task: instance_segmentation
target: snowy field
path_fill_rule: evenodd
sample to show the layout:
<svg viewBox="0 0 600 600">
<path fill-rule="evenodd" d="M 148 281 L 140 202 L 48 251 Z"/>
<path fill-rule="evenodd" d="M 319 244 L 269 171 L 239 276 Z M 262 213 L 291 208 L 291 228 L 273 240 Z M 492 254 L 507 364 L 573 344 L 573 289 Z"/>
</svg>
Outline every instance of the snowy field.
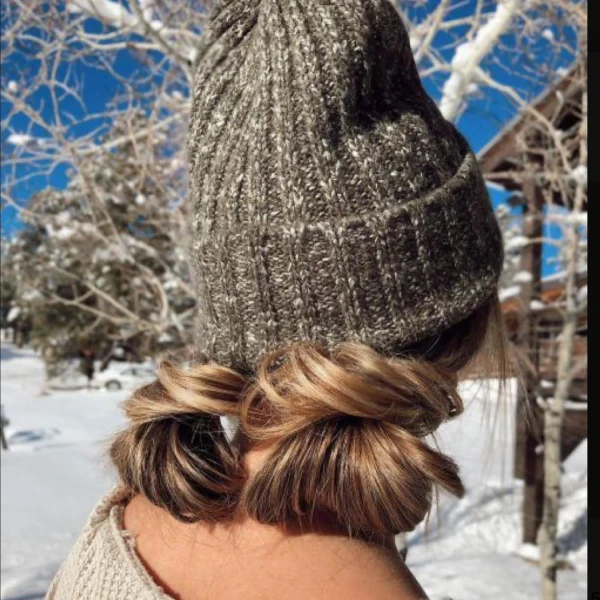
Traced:
<svg viewBox="0 0 600 600">
<path fill-rule="evenodd" d="M 11 452 L 2 452 L 1 521 L 1 600 L 42 600 L 49 582 L 97 500 L 115 481 L 105 454 L 108 437 L 124 423 L 117 406 L 125 392 L 85 391 L 46 392 L 42 363 L 30 350 L 18 351 L 8 345 L 2 348 L 1 395 L 10 424 L 6 431 Z M 433 515 L 427 528 L 421 527 L 410 536 L 408 564 L 433 600 L 451 596 L 453 600 L 531 600 L 539 597 L 539 574 L 527 548 L 520 548 L 520 484 L 512 482 L 510 399 L 499 405 L 478 383 L 463 386 L 468 411 L 458 420 L 443 426 L 440 441 L 442 447 L 460 463 L 468 493 L 461 502 L 442 497 L 439 510 Z M 565 463 L 563 506 L 560 528 L 561 550 L 575 569 L 559 573 L 561 600 L 584 600 L 587 596 L 587 450 L 584 444 Z M 488 396 L 485 408 L 481 397 Z"/>
</svg>

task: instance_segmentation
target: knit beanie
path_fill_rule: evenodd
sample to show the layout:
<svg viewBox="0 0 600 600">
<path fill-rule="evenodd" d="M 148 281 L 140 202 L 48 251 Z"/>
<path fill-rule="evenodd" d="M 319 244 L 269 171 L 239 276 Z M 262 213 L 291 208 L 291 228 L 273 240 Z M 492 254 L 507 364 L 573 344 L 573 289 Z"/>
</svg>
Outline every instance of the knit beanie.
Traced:
<svg viewBox="0 0 600 600">
<path fill-rule="evenodd" d="M 215 10 L 198 56 L 189 134 L 190 187 L 194 221 L 193 261 L 198 293 L 198 346 L 207 359 L 240 369 L 253 370 L 267 353 L 307 339 L 331 347 L 343 341 L 361 341 L 387 356 L 395 355 L 408 345 L 435 335 L 467 317 L 496 294 L 503 256 L 501 236 L 477 162 L 466 141 L 442 115 L 421 84 L 402 20 L 389 0 L 222 0 Z"/>
</svg>

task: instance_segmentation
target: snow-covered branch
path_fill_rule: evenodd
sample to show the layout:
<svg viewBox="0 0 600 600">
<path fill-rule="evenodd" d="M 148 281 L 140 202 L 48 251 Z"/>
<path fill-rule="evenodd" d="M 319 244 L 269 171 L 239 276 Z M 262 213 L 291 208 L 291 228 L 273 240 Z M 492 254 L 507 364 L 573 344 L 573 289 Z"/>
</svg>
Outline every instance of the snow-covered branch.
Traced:
<svg viewBox="0 0 600 600">
<path fill-rule="evenodd" d="M 514 18 L 518 11 L 520 3 L 518 0 L 500 0 L 494 13 L 490 16 L 488 21 L 474 33 L 473 39 L 465 42 L 456 48 L 455 52 L 450 65 L 451 73 L 444 85 L 439 106 L 441 111 L 445 118 L 451 121 L 457 118 L 470 86 L 477 83 L 481 63 L 497 45 L 502 35 L 508 31 Z"/>
</svg>

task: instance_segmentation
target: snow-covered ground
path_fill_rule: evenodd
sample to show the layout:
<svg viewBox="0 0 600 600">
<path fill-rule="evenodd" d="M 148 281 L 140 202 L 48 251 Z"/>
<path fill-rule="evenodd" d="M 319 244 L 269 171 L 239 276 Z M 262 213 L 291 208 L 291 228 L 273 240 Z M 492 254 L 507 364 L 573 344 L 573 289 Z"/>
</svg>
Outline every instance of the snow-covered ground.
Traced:
<svg viewBox="0 0 600 600">
<path fill-rule="evenodd" d="M 1 374 L 1 400 L 10 423 L 6 430 L 10 451 L 1 453 L 1 578 L 0 597 L 4 600 L 33 600 L 43 598 L 52 576 L 74 542 L 81 527 L 100 496 L 112 485 L 114 480 L 105 453 L 107 438 L 124 423 L 117 404 L 124 398 L 120 392 L 68 391 L 41 393 L 45 389 L 43 364 L 31 351 L 16 351 L 10 347 L 2 347 Z"/>
<path fill-rule="evenodd" d="M 462 385 L 466 408 L 464 414 L 441 428 L 441 448 L 456 459 L 461 468 L 467 494 L 462 500 L 442 499 L 438 513 L 433 515 L 428 527 L 419 527 L 409 538 L 408 564 L 433 600 L 440 600 L 448 595 L 454 600 L 534 600 L 540 597 L 539 570 L 533 562 L 537 548 L 521 546 L 521 519 L 522 485 L 511 478 L 514 422 L 514 389 L 505 394 L 503 402 L 498 402 L 498 392 L 493 385 L 485 386 L 479 382 Z M 587 598 L 587 446 L 585 442 L 565 461 L 562 507 L 559 530 L 561 553 L 575 569 L 559 573 L 560 600 L 583 600 Z"/>
<path fill-rule="evenodd" d="M 46 391 L 42 363 L 31 351 L 2 347 L 1 397 L 10 424 L 6 431 L 11 452 L 2 452 L 1 521 L 1 600 L 41 600 L 54 573 L 72 545 L 91 508 L 115 480 L 105 454 L 109 437 L 124 423 L 118 405 L 126 393 L 98 391 Z M 513 423 L 510 399 L 498 404 L 493 389 L 483 389 L 480 383 L 465 384 L 466 414 L 442 428 L 439 444 L 460 463 L 468 494 L 461 502 L 443 498 L 427 527 L 421 526 L 410 537 L 408 564 L 433 600 L 450 596 L 454 600 L 531 600 L 539 597 L 539 573 L 530 560 L 532 548 L 520 548 L 520 521 L 521 487 L 511 479 Z M 561 549 L 576 570 L 559 572 L 560 600 L 582 600 L 587 597 L 587 449 L 584 444 L 567 460 L 563 481 L 564 493 L 560 529 Z"/>
</svg>

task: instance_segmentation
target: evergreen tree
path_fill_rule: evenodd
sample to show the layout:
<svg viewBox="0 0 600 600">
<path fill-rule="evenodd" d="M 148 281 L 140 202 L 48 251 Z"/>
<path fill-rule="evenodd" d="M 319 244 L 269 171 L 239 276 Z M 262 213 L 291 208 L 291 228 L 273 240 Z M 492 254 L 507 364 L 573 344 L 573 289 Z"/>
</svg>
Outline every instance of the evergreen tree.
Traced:
<svg viewBox="0 0 600 600">
<path fill-rule="evenodd" d="M 100 160 L 88 162 L 71 178 L 65 190 L 46 188 L 33 196 L 23 217 L 26 225 L 5 247 L 2 260 L 7 279 L 3 293 L 3 308 L 8 301 L 31 319 L 32 342 L 41 348 L 54 347 L 59 358 L 75 356 L 84 348 L 93 347 L 98 358 L 103 357 L 119 344 L 132 356 L 140 359 L 161 351 L 181 348 L 189 341 L 194 303 L 184 247 L 187 239 L 186 207 L 175 194 L 183 188 L 181 168 L 169 153 L 165 136 L 145 143 L 125 144 L 110 152 L 103 153 Z M 124 135 L 127 124 L 116 123 L 109 135 Z"/>
</svg>

